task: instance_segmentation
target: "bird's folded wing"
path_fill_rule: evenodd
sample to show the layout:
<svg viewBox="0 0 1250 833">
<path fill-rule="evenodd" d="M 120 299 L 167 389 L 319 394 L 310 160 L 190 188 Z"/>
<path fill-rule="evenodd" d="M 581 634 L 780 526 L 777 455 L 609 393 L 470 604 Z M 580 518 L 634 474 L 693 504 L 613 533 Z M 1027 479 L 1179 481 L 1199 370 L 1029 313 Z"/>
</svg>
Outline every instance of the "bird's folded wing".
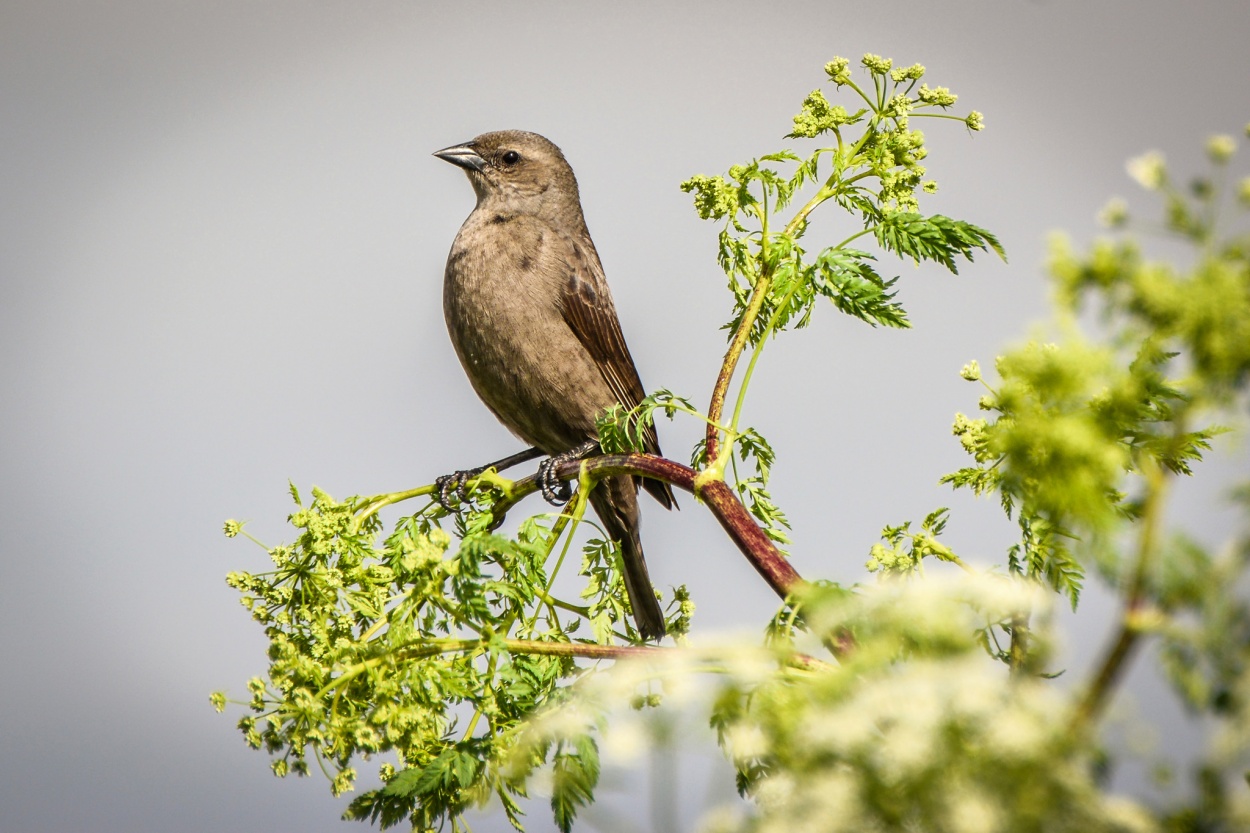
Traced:
<svg viewBox="0 0 1250 833">
<path fill-rule="evenodd" d="M 570 236 L 564 239 L 568 243 L 564 267 L 566 275 L 561 296 L 561 309 L 564 320 L 594 360 L 613 394 L 624 408 L 631 409 L 640 404 L 645 394 L 633 360 L 627 347 L 600 262 L 592 244 L 588 241 L 580 241 Z M 639 483 L 666 508 L 672 509 L 677 505 L 670 484 L 657 480 L 635 478 L 635 483 Z M 644 426 L 643 438 L 645 451 L 662 456 L 653 424 Z"/>
<path fill-rule="evenodd" d="M 567 259 L 567 275 L 561 299 L 564 320 L 595 361 L 612 392 L 624 408 L 631 409 L 640 404 L 645 395 L 638 373 L 625 341 L 601 265 L 593 249 L 570 239 L 569 255 Z M 646 450 L 655 454 L 660 453 L 654 427 L 648 424 L 644 436 Z"/>
</svg>

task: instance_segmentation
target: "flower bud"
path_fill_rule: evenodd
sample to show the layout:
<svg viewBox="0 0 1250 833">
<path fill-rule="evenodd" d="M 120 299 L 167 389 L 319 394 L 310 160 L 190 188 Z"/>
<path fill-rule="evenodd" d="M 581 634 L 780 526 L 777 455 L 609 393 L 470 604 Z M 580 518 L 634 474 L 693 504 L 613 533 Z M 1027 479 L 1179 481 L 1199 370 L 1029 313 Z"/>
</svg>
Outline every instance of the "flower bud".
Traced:
<svg viewBox="0 0 1250 833">
<path fill-rule="evenodd" d="M 1166 170 L 1164 156 L 1155 150 L 1128 160 L 1126 167 L 1128 174 L 1144 188 L 1148 190 L 1158 190 L 1164 183 L 1166 179 Z"/>
<path fill-rule="evenodd" d="M 891 70 L 892 60 L 870 53 L 863 55 L 861 64 L 874 74 L 883 75 Z"/>
<path fill-rule="evenodd" d="M 1122 228 L 1127 222 L 1129 218 L 1127 205 L 1123 199 L 1116 197 L 1107 202 L 1098 215 L 1098 222 L 1108 228 Z"/>
<path fill-rule="evenodd" d="M 1236 143 L 1233 137 L 1225 134 L 1218 134 L 1209 137 L 1206 144 L 1206 151 L 1210 160 L 1216 164 L 1223 164 L 1231 158 L 1236 149 Z"/>
</svg>

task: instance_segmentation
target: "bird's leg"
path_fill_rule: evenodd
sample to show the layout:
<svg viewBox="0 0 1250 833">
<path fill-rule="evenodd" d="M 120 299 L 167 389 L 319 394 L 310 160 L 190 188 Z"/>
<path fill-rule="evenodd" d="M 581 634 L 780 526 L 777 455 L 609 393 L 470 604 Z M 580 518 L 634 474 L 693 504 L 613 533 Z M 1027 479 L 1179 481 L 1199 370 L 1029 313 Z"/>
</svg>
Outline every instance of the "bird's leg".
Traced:
<svg viewBox="0 0 1250 833">
<path fill-rule="evenodd" d="M 532 447 L 489 464 L 466 470 L 461 470 L 436 478 L 435 483 L 437 490 L 437 501 L 446 510 L 451 512 L 451 493 L 454 491 L 461 502 L 467 502 L 466 483 L 492 467 L 498 472 L 514 466 L 543 456 L 543 452 L 536 447 Z"/>
<path fill-rule="evenodd" d="M 555 506 L 561 506 L 567 503 L 572 496 L 572 490 L 569 485 L 556 477 L 556 470 L 560 464 L 584 458 L 600 448 L 597 440 L 589 440 L 562 453 L 549 457 L 540 464 L 538 470 L 538 481 L 541 494 L 547 502 Z"/>
</svg>

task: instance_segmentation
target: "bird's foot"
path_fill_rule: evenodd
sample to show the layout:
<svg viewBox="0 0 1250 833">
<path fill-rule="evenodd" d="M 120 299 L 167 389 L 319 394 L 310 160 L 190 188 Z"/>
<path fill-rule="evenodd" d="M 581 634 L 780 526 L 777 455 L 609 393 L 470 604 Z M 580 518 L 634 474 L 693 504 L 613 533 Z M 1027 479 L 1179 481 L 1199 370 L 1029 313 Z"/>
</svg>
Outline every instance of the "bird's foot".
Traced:
<svg viewBox="0 0 1250 833">
<path fill-rule="evenodd" d="M 459 470 L 448 475 L 444 475 L 436 478 L 435 483 L 437 490 L 437 501 L 442 508 L 450 513 L 456 511 L 451 499 L 453 492 L 461 506 L 470 500 L 466 487 L 468 482 L 479 475 L 489 467 L 481 467 L 473 469 Z"/>
<path fill-rule="evenodd" d="M 502 471 L 524 462 L 543 456 L 543 451 L 533 447 L 483 466 L 466 470 L 462 470 L 436 478 L 435 483 L 437 490 L 436 499 L 442 508 L 449 512 L 455 512 L 451 499 L 453 493 L 457 496 L 461 505 L 468 502 L 467 482 L 490 469 Z"/>
<path fill-rule="evenodd" d="M 598 449 L 598 441 L 590 440 L 567 451 L 549 457 L 540 463 L 538 469 L 538 481 L 540 493 L 547 502 L 554 506 L 564 506 L 571 498 L 574 492 L 567 482 L 560 480 L 556 474 L 556 469 L 563 463 L 581 459 Z"/>
</svg>

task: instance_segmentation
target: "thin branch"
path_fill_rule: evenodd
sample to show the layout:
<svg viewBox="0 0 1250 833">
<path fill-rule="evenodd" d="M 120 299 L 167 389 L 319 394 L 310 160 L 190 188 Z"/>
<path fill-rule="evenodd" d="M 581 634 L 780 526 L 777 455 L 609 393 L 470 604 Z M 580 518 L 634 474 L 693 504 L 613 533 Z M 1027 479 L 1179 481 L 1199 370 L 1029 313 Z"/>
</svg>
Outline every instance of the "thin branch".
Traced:
<svg viewBox="0 0 1250 833">
<path fill-rule="evenodd" d="M 784 599 L 802 583 L 801 577 L 723 480 L 710 480 L 702 482 L 696 496 L 704 502 L 740 550 L 775 592 Z M 689 467 L 665 458 L 647 454 L 632 453 L 599 456 L 582 461 L 569 461 L 556 468 L 555 475 L 563 480 L 576 478 L 583 469 L 592 482 L 611 476 L 626 474 L 642 476 L 663 481 L 694 494 L 696 471 Z M 502 522 L 503 516 L 516 501 L 538 490 L 537 475 L 513 482 L 509 497 L 495 506 L 496 522 Z"/>
<path fill-rule="evenodd" d="M 593 659 L 618 659 L 633 656 L 647 656 L 661 650 L 673 650 L 652 646 L 605 645 L 580 643 L 549 642 L 514 638 L 500 640 L 511 653 L 557 656 L 575 656 Z M 394 652 L 397 659 L 410 660 L 442 654 L 473 651 L 489 646 L 492 639 L 473 639 L 419 640 Z M 334 679 L 318 696 L 359 674 L 367 663 L 363 663 Z"/>
<path fill-rule="evenodd" d="M 1009 665 L 1013 674 L 1023 674 L 1028 670 L 1029 650 L 1030 646 L 1029 615 L 1025 612 L 1018 612 L 1012 616 L 1010 625 L 1011 641 L 1009 651 Z"/>
<path fill-rule="evenodd" d="M 503 641 L 511 653 L 519 654 L 561 656 L 573 656 L 594 659 L 619 659 L 653 655 L 657 652 L 674 649 L 651 645 L 639 646 L 605 645 L 581 643 L 565 643 L 515 639 L 508 639 Z"/>
<path fill-rule="evenodd" d="M 719 457 L 719 431 L 717 425 L 721 420 L 728 391 L 739 360 L 746 347 L 751 330 L 771 288 L 772 278 L 770 273 L 762 273 L 757 280 L 750 300 L 723 360 L 722 367 L 715 384 L 708 412 L 708 426 L 706 432 L 706 457 L 709 466 L 715 466 Z"/>
<path fill-rule="evenodd" d="M 1142 514 L 1142 527 L 1134 571 L 1127 594 L 1117 633 L 1077 709 L 1074 722 L 1078 728 L 1083 728 L 1099 717 L 1134 652 L 1139 645 L 1147 606 L 1147 580 L 1158 546 L 1159 528 L 1162 522 L 1163 506 L 1167 483 L 1167 473 L 1151 459 L 1142 466 L 1147 485 Z"/>
<path fill-rule="evenodd" d="M 713 392 L 707 415 L 709 423 L 706 433 L 706 455 L 709 469 L 717 469 L 720 455 L 718 431 L 714 424 L 721 421 L 727 393 L 738 363 L 749 339 L 750 333 L 771 289 L 772 275 L 766 259 L 761 251 L 761 261 L 764 267 L 755 283 L 753 293 L 725 356 Z M 783 230 L 782 235 L 793 235 L 805 222 L 810 213 L 836 193 L 836 187 L 831 183 L 838 178 L 836 172 L 827 183 L 805 204 L 795 213 Z M 762 245 L 767 246 L 767 228 L 765 234 Z"/>
</svg>

